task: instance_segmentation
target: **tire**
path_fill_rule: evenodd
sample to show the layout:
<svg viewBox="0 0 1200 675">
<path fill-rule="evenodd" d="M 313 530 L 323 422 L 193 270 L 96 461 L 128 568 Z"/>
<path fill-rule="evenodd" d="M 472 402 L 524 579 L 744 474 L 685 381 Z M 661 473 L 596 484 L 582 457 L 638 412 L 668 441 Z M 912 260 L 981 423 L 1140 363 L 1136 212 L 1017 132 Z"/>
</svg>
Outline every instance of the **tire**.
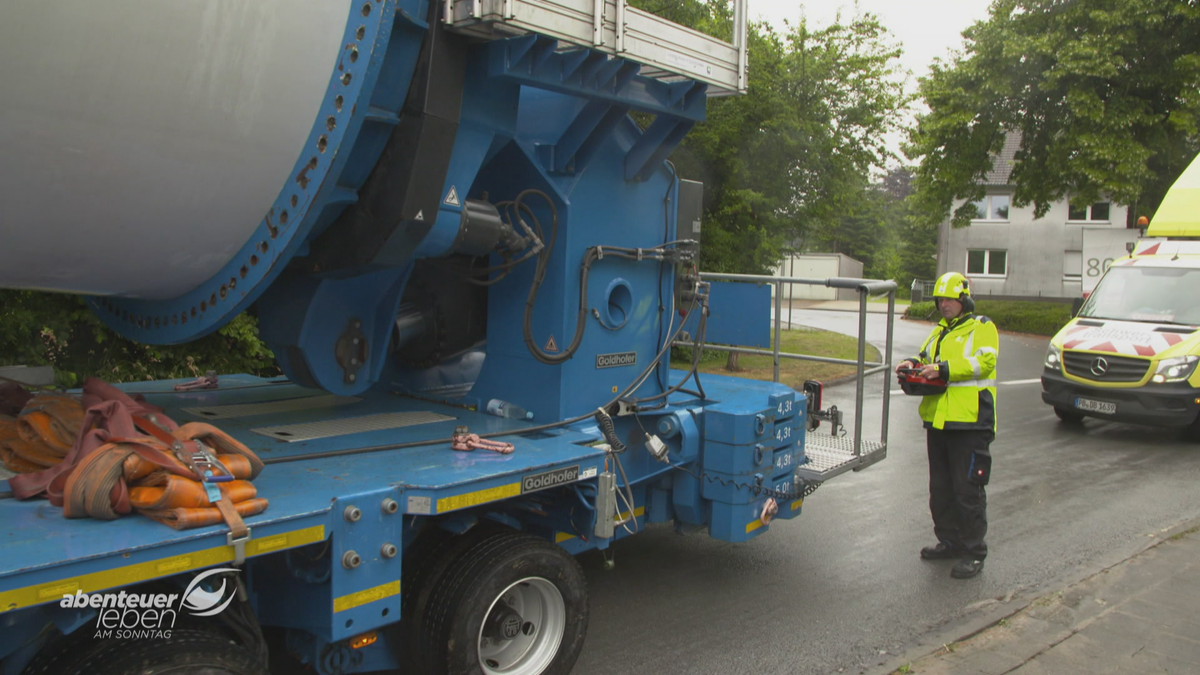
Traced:
<svg viewBox="0 0 1200 675">
<path fill-rule="evenodd" d="M 111 641 L 103 649 L 93 652 L 69 671 L 60 671 L 60 675 L 268 675 L 265 667 L 246 649 L 236 642 L 215 632 L 205 630 L 173 629 L 170 639 L 151 639 Z"/>
<path fill-rule="evenodd" d="M 402 609 L 399 627 L 400 662 L 408 664 L 412 673 L 433 673 L 433 655 L 429 648 L 432 643 L 427 619 L 430 597 L 445 575 L 453 568 L 461 557 L 485 539 L 510 530 L 484 522 L 463 534 L 452 535 L 438 528 L 422 535 L 405 554 L 402 569 Z"/>
<path fill-rule="evenodd" d="M 96 652 L 106 649 L 114 641 L 94 638 L 93 627 L 85 625 L 67 636 L 57 632 L 38 652 L 22 671 L 22 675 L 60 675 L 77 672 L 81 663 L 88 659 Z"/>
<path fill-rule="evenodd" d="M 1075 411 L 1070 410 L 1055 406 L 1054 411 L 1056 415 L 1061 421 L 1072 424 L 1080 424 L 1084 419 L 1084 415 Z"/>
<path fill-rule="evenodd" d="M 1198 415 L 1196 420 L 1186 427 L 1183 428 L 1181 433 L 1183 440 L 1195 443 L 1200 443 L 1200 415 Z"/>
<path fill-rule="evenodd" d="M 488 533 L 472 543 L 438 578 L 418 619 L 427 638 L 429 672 L 439 675 L 566 675 L 573 667 L 582 649 L 588 621 L 588 599 L 586 581 L 576 560 L 560 548 L 542 539 L 512 531 Z"/>
</svg>

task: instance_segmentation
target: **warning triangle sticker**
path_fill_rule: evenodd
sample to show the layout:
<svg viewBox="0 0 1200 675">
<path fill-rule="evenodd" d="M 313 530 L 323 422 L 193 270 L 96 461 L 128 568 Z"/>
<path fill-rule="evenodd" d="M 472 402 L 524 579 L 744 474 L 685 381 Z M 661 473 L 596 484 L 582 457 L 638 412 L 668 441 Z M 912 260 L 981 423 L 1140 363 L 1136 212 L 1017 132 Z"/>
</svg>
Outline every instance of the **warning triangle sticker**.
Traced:
<svg viewBox="0 0 1200 675">
<path fill-rule="evenodd" d="M 456 187 L 452 185 L 444 200 L 444 204 L 455 206 L 461 206 Z"/>
<path fill-rule="evenodd" d="M 553 335 L 551 335 L 548 340 L 544 348 L 544 352 L 553 353 L 558 352 L 559 350 Z"/>
<path fill-rule="evenodd" d="M 419 210 L 414 219 L 414 220 L 419 221 L 424 221 L 423 210 Z"/>
</svg>

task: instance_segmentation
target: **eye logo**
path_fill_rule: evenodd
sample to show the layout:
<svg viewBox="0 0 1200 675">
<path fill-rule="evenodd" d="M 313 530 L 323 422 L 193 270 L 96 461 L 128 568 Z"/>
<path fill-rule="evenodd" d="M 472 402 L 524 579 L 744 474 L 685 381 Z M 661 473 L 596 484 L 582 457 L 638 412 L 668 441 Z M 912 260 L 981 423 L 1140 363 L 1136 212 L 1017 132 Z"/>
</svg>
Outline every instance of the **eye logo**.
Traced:
<svg viewBox="0 0 1200 675">
<path fill-rule="evenodd" d="M 239 570 L 231 568 L 218 568 L 203 572 L 192 580 L 183 595 L 182 606 L 195 616 L 212 616 L 220 613 L 231 603 L 236 593 L 236 585 L 230 583 L 228 578 L 220 578 L 220 585 L 211 592 L 200 585 L 204 580 L 214 576 L 229 573 L 239 573 Z"/>
</svg>

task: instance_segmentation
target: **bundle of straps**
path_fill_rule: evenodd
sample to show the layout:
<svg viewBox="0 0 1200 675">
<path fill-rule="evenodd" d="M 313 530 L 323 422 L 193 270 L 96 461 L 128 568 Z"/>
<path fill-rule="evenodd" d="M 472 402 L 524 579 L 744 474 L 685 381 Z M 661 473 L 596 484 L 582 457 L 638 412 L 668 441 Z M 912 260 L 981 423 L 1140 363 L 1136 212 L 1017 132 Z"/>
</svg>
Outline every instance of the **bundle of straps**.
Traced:
<svg viewBox="0 0 1200 675">
<path fill-rule="evenodd" d="M 63 394 L 43 394 L 30 398 L 14 421 L 0 421 L 0 457 L 10 469 L 30 469 L 8 480 L 18 500 L 44 495 L 69 518 L 91 517 L 108 521 L 134 511 L 180 530 L 225 522 L 230 528 L 229 541 L 240 551 L 250 532 L 243 519 L 263 512 L 268 505 L 250 482 L 262 471 L 263 462 L 244 445 L 214 427 L 203 423 L 175 424 L 160 408 L 133 398 L 97 378 L 84 383 L 82 401 Z"/>
<path fill-rule="evenodd" d="M 84 417 L 84 410 L 79 400 L 64 394 L 42 393 L 35 396 L 18 387 L 6 386 L 0 393 L 0 459 L 8 469 L 17 473 L 30 473 L 54 466 L 61 462 L 73 446 Z"/>
</svg>

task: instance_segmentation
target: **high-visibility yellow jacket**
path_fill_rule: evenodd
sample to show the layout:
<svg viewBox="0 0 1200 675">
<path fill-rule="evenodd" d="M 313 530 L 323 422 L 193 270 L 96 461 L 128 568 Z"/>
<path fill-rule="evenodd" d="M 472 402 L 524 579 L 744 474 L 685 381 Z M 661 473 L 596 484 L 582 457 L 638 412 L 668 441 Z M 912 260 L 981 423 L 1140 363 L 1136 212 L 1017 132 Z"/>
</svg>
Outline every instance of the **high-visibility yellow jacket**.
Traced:
<svg viewBox="0 0 1200 675">
<path fill-rule="evenodd" d="M 985 316 L 966 315 L 949 321 L 943 318 L 927 339 L 917 360 L 922 364 L 938 363 L 941 367 L 940 378 L 950 383 L 944 393 L 924 397 L 919 408 L 920 415 L 927 428 L 955 430 L 975 429 L 996 431 L 996 365 L 998 354 L 998 332 L 994 323 Z"/>
</svg>

